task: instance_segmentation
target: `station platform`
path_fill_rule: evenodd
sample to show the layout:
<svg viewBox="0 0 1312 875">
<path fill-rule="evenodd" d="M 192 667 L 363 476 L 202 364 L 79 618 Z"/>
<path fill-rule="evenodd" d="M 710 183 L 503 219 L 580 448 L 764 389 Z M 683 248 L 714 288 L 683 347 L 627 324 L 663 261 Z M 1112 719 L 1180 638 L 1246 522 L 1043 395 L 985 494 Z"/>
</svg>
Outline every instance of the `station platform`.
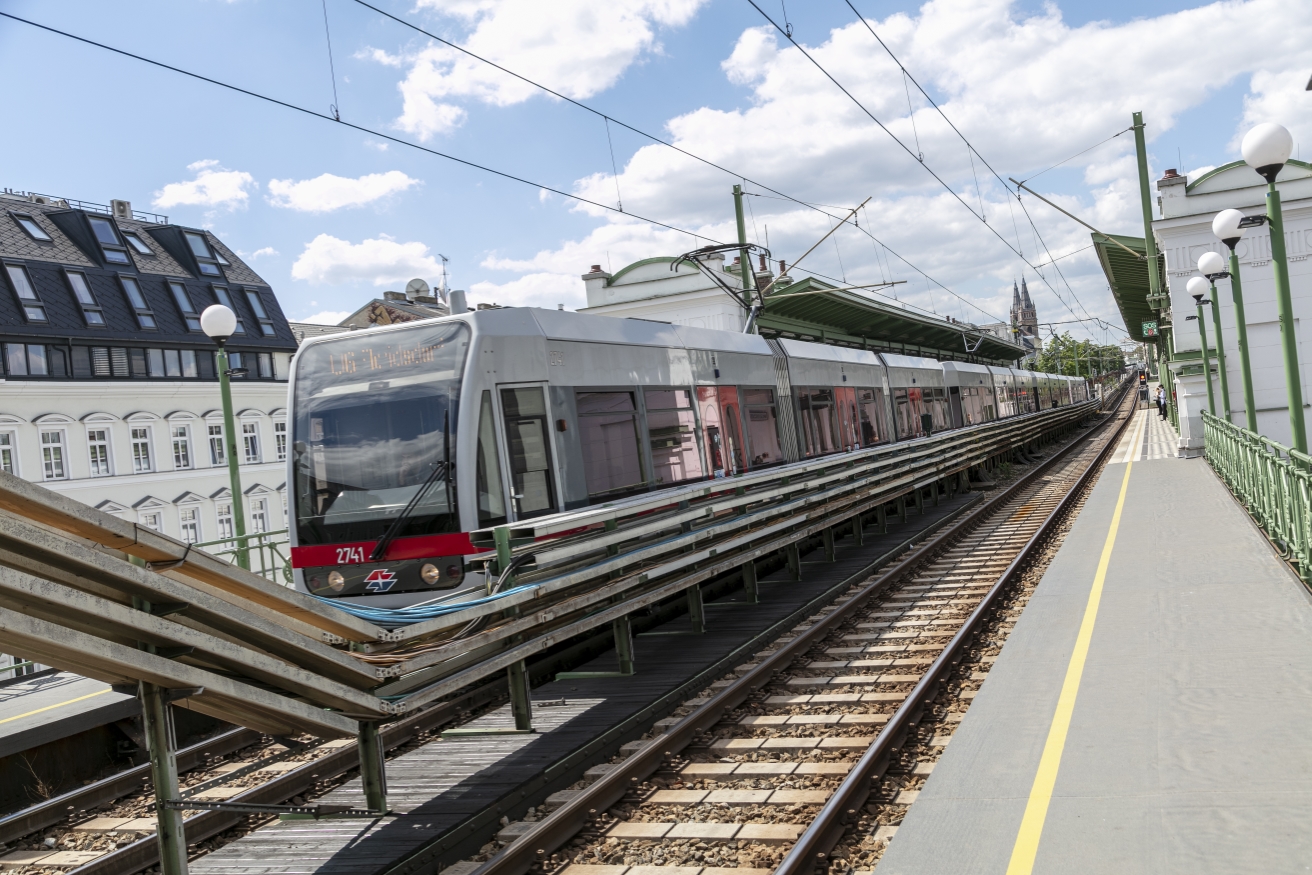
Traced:
<svg viewBox="0 0 1312 875">
<path fill-rule="evenodd" d="M 66 672 L 43 673 L 0 686 L 0 759 L 78 734 L 141 713 L 135 696 L 114 692 L 109 685 Z"/>
<path fill-rule="evenodd" d="M 1031 875 L 1105 875 L 1307 872 L 1312 865 L 1312 742 L 1312 599 L 1203 459 L 1167 456 L 1173 433 L 1152 408 L 1139 413 L 1093 490 L 979 691 L 875 869 L 875 875 Z"/>
</svg>

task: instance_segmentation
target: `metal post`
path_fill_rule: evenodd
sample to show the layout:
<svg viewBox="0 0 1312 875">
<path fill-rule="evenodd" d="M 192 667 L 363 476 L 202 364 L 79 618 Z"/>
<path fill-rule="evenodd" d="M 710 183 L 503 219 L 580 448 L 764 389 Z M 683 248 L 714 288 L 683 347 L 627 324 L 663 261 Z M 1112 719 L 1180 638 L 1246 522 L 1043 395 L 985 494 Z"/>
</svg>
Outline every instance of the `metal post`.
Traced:
<svg viewBox="0 0 1312 875">
<path fill-rule="evenodd" d="M 703 597 L 700 585 L 695 585 L 688 588 L 687 595 L 689 612 L 693 634 L 703 634 L 705 630 L 705 617 Z"/>
<path fill-rule="evenodd" d="M 629 615 L 626 614 L 612 622 L 612 629 L 618 661 L 619 674 L 627 676 L 634 674 L 636 670 L 635 665 L 632 629 Z"/>
<path fill-rule="evenodd" d="M 857 514 L 852 521 L 852 530 L 854 545 L 859 547 L 864 545 L 864 526 L 863 519 L 861 514 Z"/>
<path fill-rule="evenodd" d="M 794 580 L 801 580 L 801 564 L 799 547 L 795 541 L 786 547 L 786 551 L 787 563 Z"/>
<path fill-rule="evenodd" d="M 1239 269 L 1239 260 L 1232 246 L 1229 257 L 1229 272 L 1232 294 L 1236 317 L 1237 341 L 1240 357 L 1247 426 L 1249 431 L 1257 433 L 1258 431 L 1249 353 L 1246 331 L 1246 322 Z"/>
<path fill-rule="evenodd" d="M 218 341 L 217 355 L 225 436 L 225 444 L 232 497 L 232 516 L 237 546 L 236 557 L 238 566 L 249 571 L 250 567 L 248 546 L 244 538 L 246 531 L 235 427 L 231 392 L 228 355 L 223 341 Z"/>
<path fill-rule="evenodd" d="M 758 604 L 760 600 L 757 573 L 754 561 L 750 560 L 742 565 L 742 571 L 746 601 L 750 604 Z"/>
<path fill-rule="evenodd" d="M 887 525 L 887 504 L 880 504 L 876 509 L 876 524 L 879 534 L 886 534 L 888 530 Z"/>
<path fill-rule="evenodd" d="M 1201 301 L 1196 301 L 1197 318 L 1200 338 L 1202 361 L 1206 381 L 1209 412 L 1213 416 L 1217 415 L 1210 371 L 1210 359 L 1207 341 L 1206 330 Z"/>
<path fill-rule="evenodd" d="M 908 517 L 906 495 L 898 496 L 897 503 L 897 511 L 900 522 L 905 523 Z"/>
<path fill-rule="evenodd" d="M 384 752 L 380 737 L 379 724 L 374 721 L 363 721 L 359 724 L 358 739 L 358 752 L 362 784 L 367 808 L 371 811 L 382 814 L 387 811 L 387 791 Z"/>
<path fill-rule="evenodd" d="M 1291 447 L 1306 455 L 1308 450 L 1297 349 L 1297 340 L 1294 330 L 1294 318 L 1284 237 L 1283 220 L 1280 196 L 1273 179 L 1268 183 L 1267 204 L 1267 216 L 1270 229 L 1270 241 L 1281 335 L 1292 438 Z"/>
<path fill-rule="evenodd" d="M 924 511 L 924 500 L 923 489 L 919 487 L 915 489 L 915 498 L 916 510 L 919 515 L 923 515 Z"/>
<path fill-rule="evenodd" d="M 507 673 L 511 708 L 516 730 L 522 732 L 532 731 L 531 701 L 530 694 L 529 675 L 525 660 L 520 660 L 507 667 Z"/>
<path fill-rule="evenodd" d="M 833 527 L 827 527 L 822 532 L 823 547 L 826 561 L 831 562 L 836 561 L 836 548 Z"/>
<path fill-rule="evenodd" d="M 745 306 L 750 307 L 752 303 L 752 291 L 755 287 L 754 275 L 750 262 L 750 255 L 747 245 L 743 205 L 743 194 L 741 185 L 734 185 L 733 190 L 735 206 L 738 240 L 740 244 L 740 261 L 742 272 L 743 302 Z"/>
<path fill-rule="evenodd" d="M 154 684 L 140 682 L 139 695 L 150 762 L 156 812 L 161 871 L 162 875 L 187 875 L 187 846 L 183 828 L 181 811 L 168 808 L 166 802 L 179 798 L 179 785 L 175 754 L 175 739 L 166 690 Z"/>
<path fill-rule="evenodd" d="M 1219 306 L 1216 296 L 1216 289 L 1214 281 L 1211 285 L 1211 306 L 1216 338 L 1215 348 L 1218 365 L 1223 414 L 1228 423 L 1231 419 L 1231 408 L 1228 387 L 1228 379 Z"/>
</svg>

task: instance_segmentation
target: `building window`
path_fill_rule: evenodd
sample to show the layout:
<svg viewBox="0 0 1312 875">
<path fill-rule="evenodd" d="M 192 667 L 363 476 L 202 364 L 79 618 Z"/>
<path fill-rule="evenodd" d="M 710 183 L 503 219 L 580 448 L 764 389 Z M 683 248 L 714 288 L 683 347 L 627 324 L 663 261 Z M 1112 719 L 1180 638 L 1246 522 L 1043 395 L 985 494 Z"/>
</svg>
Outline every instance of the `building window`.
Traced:
<svg viewBox="0 0 1312 875">
<path fill-rule="evenodd" d="M 129 244 L 138 254 L 150 256 L 154 255 L 153 251 L 136 232 L 126 231 L 122 234 Z"/>
<path fill-rule="evenodd" d="M 145 473 L 153 470 L 150 442 L 150 431 L 148 427 L 131 427 L 131 442 L 134 473 Z"/>
<path fill-rule="evenodd" d="M 192 468 L 189 432 L 188 426 L 173 426 L 171 430 L 173 455 L 176 469 L 188 469 Z"/>
<path fill-rule="evenodd" d="M 227 287 L 215 285 L 211 287 L 218 302 L 232 311 L 237 317 L 237 323 L 233 334 L 245 334 L 244 325 L 239 312 L 235 306 L 229 292 Z"/>
<path fill-rule="evenodd" d="M 287 456 L 287 422 L 274 422 L 274 428 L 276 452 L 278 461 L 285 461 Z"/>
<path fill-rule="evenodd" d="M 243 423 L 242 427 L 245 461 L 249 464 L 260 463 L 260 454 L 258 430 L 258 423 Z"/>
<path fill-rule="evenodd" d="M 179 509 L 180 534 L 183 541 L 189 544 L 198 543 L 201 539 L 201 534 L 199 514 L 199 507 L 185 507 Z"/>
<path fill-rule="evenodd" d="M 11 284 L 26 318 L 30 322 L 46 322 L 47 318 L 45 308 L 32 283 L 25 267 L 20 265 L 6 264 L 5 270 Z"/>
<path fill-rule="evenodd" d="M 42 431 L 40 435 L 41 440 L 44 478 L 48 480 L 62 480 L 67 478 L 64 459 L 64 431 Z"/>
<path fill-rule="evenodd" d="M 198 313 L 185 286 L 181 282 L 169 281 L 168 285 L 181 312 L 189 331 L 200 331 L 201 327 Z"/>
<path fill-rule="evenodd" d="M 93 477 L 111 475 L 109 442 L 107 429 L 90 429 L 88 433 L 90 464 L 90 472 Z"/>
<path fill-rule="evenodd" d="M 86 324 L 91 327 L 103 327 L 105 322 L 102 310 L 92 293 L 90 286 L 84 274 L 76 271 L 66 270 L 65 273 L 75 298 L 83 313 Z"/>
<path fill-rule="evenodd" d="M 139 326 L 143 329 L 152 330 L 157 328 L 155 317 L 148 305 L 139 284 L 135 278 L 119 274 L 119 281 L 136 315 Z"/>
<path fill-rule="evenodd" d="M 216 507 L 216 511 L 218 530 L 218 537 L 221 539 L 231 539 L 234 534 L 234 529 L 232 511 L 232 507 L 230 503 L 219 503 Z"/>
<path fill-rule="evenodd" d="M 31 215 L 18 213 L 11 213 L 11 215 L 23 230 L 33 239 L 42 242 L 51 242 L 52 238 L 40 226 Z"/>
<path fill-rule="evenodd" d="M 197 262 L 199 270 L 202 275 L 214 277 L 223 277 L 222 273 L 206 239 L 201 233 L 188 231 L 183 233 L 188 245 Z"/>
<path fill-rule="evenodd" d="M 105 261 L 112 264 L 128 265 L 132 263 L 125 247 L 112 221 L 107 218 L 92 216 L 87 216 L 94 234 L 100 244 Z"/>
<path fill-rule="evenodd" d="M 250 503 L 251 514 L 250 515 L 250 531 L 252 534 L 266 532 L 269 530 L 268 525 L 268 518 L 267 499 L 263 498 L 253 498 Z"/>
<path fill-rule="evenodd" d="M 197 355 L 195 350 L 172 350 L 146 349 L 146 354 L 149 365 L 149 376 L 153 378 L 178 377 L 195 379 L 199 376 Z"/>
<path fill-rule="evenodd" d="M 222 465 L 226 463 L 224 448 L 223 429 L 222 425 L 211 424 L 207 426 L 212 465 L 217 466 Z"/>
<path fill-rule="evenodd" d="M 145 528 L 159 532 L 163 532 L 162 525 L 162 515 L 157 511 L 150 511 L 140 513 L 140 525 Z"/>
<path fill-rule="evenodd" d="M 260 324 L 261 331 L 264 336 L 275 336 L 275 330 L 272 321 L 267 314 L 259 290 L 247 289 L 245 293 L 248 300 Z"/>
<path fill-rule="evenodd" d="M 227 355 L 229 374 L 230 379 L 245 379 L 248 374 L 248 370 L 244 362 L 244 353 L 228 350 Z M 214 365 L 216 374 L 221 370 L 219 364 L 218 351 L 214 351 Z"/>
<path fill-rule="evenodd" d="M 49 376 L 48 351 L 46 345 L 6 343 L 4 347 L 5 370 L 9 376 Z"/>
<path fill-rule="evenodd" d="M 0 470 L 12 475 L 17 475 L 15 463 L 16 457 L 16 445 L 13 433 L 0 432 Z"/>
<path fill-rule="evenodd" d="M 269 353 L 258 353 L 257 358 L 258 374 L 261 379 L 269 380 L 274 378 L 272 355 Z"/>
</svg>

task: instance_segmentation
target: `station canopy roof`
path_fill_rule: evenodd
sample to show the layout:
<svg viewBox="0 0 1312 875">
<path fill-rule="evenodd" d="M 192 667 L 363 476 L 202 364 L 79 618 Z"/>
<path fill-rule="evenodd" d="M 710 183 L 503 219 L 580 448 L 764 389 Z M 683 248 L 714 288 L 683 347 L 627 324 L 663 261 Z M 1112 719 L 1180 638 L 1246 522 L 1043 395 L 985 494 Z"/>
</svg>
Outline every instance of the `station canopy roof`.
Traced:
<svg viewBox="0 0 1312 875">
<path fill-rule="evenodd" d="M 841 290 L 820 280 L 806 278 L 780 289 L 774 289 L 766 296 L 764 309 L 758 320 L 758 331 L 765 337 L 784 336 L 809 341 L 944 359 L 1001 364 L 1010 364 L 1030 353 L 1026 348 L 969 324 L 920 314 L 872 299 L 854 290 Z"/>
<path fill-rule="evenodd" d="M 1096 232 L 1092 236 L 1094 247 L 1130 337 L 1137 341 L 1145 341 L 1142 329 L 1143 322 L 1158 320 L 1157 311 L 1149 306 L 1150 280 L 1144 238 L 1104 234 Z M 1168 289 L 1163 259 L 1159 259 L 1159 289 Z M 1134 251 L 1138 257 L 1125 250 L 1122 246 Z"/>
</svg>

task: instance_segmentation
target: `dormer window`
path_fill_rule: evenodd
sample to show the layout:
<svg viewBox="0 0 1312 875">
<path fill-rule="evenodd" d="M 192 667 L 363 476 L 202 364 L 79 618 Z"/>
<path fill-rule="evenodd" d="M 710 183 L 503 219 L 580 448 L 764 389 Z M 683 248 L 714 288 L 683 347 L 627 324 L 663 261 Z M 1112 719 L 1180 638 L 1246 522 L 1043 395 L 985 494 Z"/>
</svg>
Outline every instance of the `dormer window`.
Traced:
<svg viewBox="0 0 1312 875">
<path fill-rule="evenodd" d="M 217 247 L 213 247 L 214 256 L 220 265 L 225 267 L 230 266 L 230 262 L 224 257 L 222 253 Z"/>
<path fill-rule="evenodd" d="M 265 336 L 275 336 L 275 330 L 272 321 L 268 316 L 263 304 L 259 291 L 254 289 L 246 289 L 245 293 L 250 304 L 259 322 L 262 334 Z"/>
<path fill-rule="evenodd" d="M 47 322 L 45 307 L 32 284 L 25 267 L 13 264 L 5 264 L 5 272 L 16 294 L 27 321 L 32 322 Z"/>
<path fill-rule="evenodd" d="M 244 324 L 227 288 L 222 286 L 214 285 L 212 289 L 218 302 L 229 309 L 237 316 L 237 320 L 235 334 L 245 334 Z"/>
<path fill-rule="evenodd" d="M 207 240 L 201 233 L 189 232 L 183 232 L 189 247 L 197 261 L 200 273 L 207 276 L 222 277 L 222 273 Z"/>
<path fill-rule="evenodd" d="M 190 331 L 201 331 L 201 326 L 198 313 L 184 284 L 174 281 L 169 281 L 168 285 Z"/>
<path fill-rule="evenodd" d="M 149 307 L 138 282 L 133 276 L 119 275 L 118 279 L 130 304 L 135 312 L 139 327 L 146 330 L 155 330 L 157 326 L 155 317 Z"/>
<path fill-rule="evenodd" d="M 112 221 L 108 219 L 94 216 L 88 216 L 91 227 L 101 247 L 105 261 L 112 264 L 128 265 L 132 263 L 127 251 Z"/>
<path fill-rule="evenodd" d="M 153 251 L 136 232 L 125 231 L 123 234 L 128 243 L 138 254 L 150 256 L 154 255 Z"/>
<path fill-rule="evenodd" d="M 32 216 L 26 214 L 16 213 L 12 213 L 13 218 L 26 233 L 33 239 L 40 242 L 51 242 L 52 238 L 45 232 Z"/>
<path fill-rule="evenodd" d="M 87 325 L 93 327 L 104 327 L 105 323 L 103 312 L 92 292 L 90 286 L 84 273 L 78 271 L 66 270 L 65 274 L 76 299 L 82 311 Z"/>
</svg>

